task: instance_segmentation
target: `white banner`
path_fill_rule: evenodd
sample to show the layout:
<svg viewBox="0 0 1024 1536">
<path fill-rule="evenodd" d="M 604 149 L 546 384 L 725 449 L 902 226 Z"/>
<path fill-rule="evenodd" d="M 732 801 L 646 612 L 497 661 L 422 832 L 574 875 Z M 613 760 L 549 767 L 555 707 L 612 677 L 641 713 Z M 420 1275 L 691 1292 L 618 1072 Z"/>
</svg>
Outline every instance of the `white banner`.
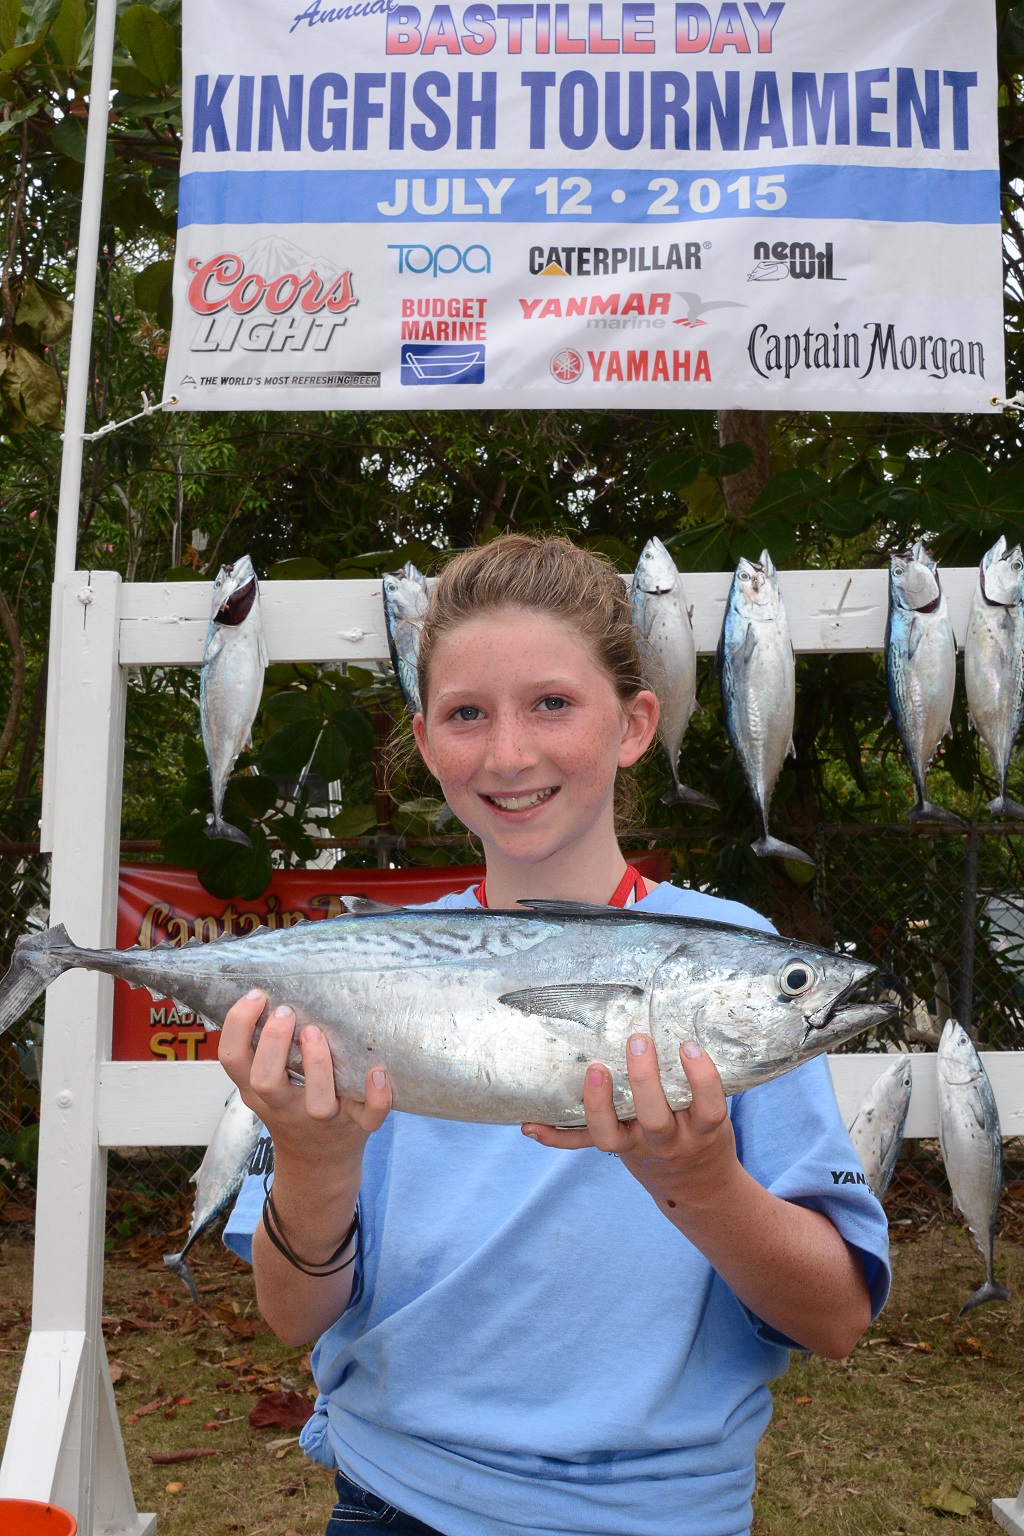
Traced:
<svg viewBox="0 0 1024 1536">
<path fill-rule="evenodd" d="M 187 409 L 618 407 L 984 411 L 1005 391 L 993 0 L 766 0 L 762 2 L 395 5 L 394 0 L 184 0 L 184 138 L 172 332 L 165 387 Z"/>
</svg>

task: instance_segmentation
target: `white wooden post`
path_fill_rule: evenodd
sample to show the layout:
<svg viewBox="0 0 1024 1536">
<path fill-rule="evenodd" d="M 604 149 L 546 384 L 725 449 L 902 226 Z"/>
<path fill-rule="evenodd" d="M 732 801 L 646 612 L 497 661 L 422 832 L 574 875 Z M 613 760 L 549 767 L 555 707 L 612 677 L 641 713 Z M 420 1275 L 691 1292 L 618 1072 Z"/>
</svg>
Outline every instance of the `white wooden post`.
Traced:
<svg viewBox="0 0 1024 1536">
<path fill-rule="evenodd" d="M 0 1474 L 0 1494 L 54 1502 L 74 1514 L 84 1536 L 142 1536 L 155 1528 L 155 1516 L 137 1515 L 124 1456 L 101 1329 L 107 1155 L 97 1138 L 99 1067 L 110 1054 L 112 980 L 96 974 L 73 970 L 51 986 L 47 994 L 41 1106 L 32 1327 Z M 64 924 L 78 944 L 108 946 L 115 940 L 125 701 L 124 674 L 118 663 L 120 577 L 104 572 L 69 576 L 60 606 L 61 722 L 54 770 L 58 788 L 54 803 L 51 922 Z"/>
</svg>

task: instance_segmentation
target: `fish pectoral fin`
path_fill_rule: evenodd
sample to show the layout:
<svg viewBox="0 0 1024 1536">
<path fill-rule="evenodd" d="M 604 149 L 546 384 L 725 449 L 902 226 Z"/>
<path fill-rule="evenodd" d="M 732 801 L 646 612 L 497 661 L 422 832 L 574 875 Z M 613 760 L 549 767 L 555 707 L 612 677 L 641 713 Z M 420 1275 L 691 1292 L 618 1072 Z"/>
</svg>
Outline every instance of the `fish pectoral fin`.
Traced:
<svg viewBox="0 0 1024 1536">
<path fill-rule="evenodd" d="M 788 746 L 786 756 L 791 757 L 795 759 L 797 756 L 795 745 L 793 738 L 791 736 Z"/>
<path fill-rule="evenodd" d="M 757 644 L 757 635 L 753 623 L 748 623 L 743 644 L 743 659 L 744 663 L 749 663 Z"/>
<path fill-rule="evenodd" d="M 572 984 L 526 989 L 502 995 L 499 1001 L 524 1013 L 566 1019 L 592 1029 L 602 1028 L 607 1022 L 608 1011 L 616 1004 L 634 1002 L 644 996 L 644 988 L 620 983 L 607 984 Z"/>
<path fill-rule="evenodd" d="M 405 907 L 384 903 L 359 895 L 344 895 L 339 898 L 347 912 L 354 915 L 389 914 L 409 910 Z"/>
<path fill-rule="evenodd" d="M 926 633 L 926 624 L 915 614 L 910 623 L 907 649 L 908 659 L 913 659 L 918 648 Z"/>
<path fill-rule="evenodd" d="M 225 635 L 218 630 L 215 634 L 211 636 L 205 648 L 201 666 L 208 666 L 216 659 L 224 648 L 226 641 Z"/>
<path fill-rule="evenodd" d="M 259 663 L 265 670 L 269 665 L 269 656 L 264 635 L 261 628 L 258 638 L 258 655 Z"/>
</svg>

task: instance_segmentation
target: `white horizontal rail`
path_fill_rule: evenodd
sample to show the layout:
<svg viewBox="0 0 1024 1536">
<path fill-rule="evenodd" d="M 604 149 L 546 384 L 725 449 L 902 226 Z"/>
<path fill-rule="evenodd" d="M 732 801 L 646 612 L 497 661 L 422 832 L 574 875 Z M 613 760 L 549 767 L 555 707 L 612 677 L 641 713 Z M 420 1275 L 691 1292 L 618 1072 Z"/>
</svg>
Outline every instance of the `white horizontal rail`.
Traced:
<svg viewBox="0 0 1024 1536">
<path fill-rule="evenodd" d="M 208 1144 L 232 1085 L 219 1063 L 105 1062 L 100 1066 L 98 1132 L 100 1146 L 171 1146 Z M 982 1052 L 982 1057 L 994 1088 L 1004 1136 L 1024 1136 L 1024 1052 Z M 843 1119 L 849 1121 L 874 1078 L 892 1059 L 880 1053 L 840 1054 L 828 1058 Z M 936 1058 L 933 1052 L 913 1054 L 914 1089 L 905 1133 L 907 1137 L 935 1137 L 938 1130 L 936 1099 Z"/>
<path fill-rule="evenodd" d="M 364 661 L 388 658 L 379 580 L 322 581 L 262 583 L 261 604 L 270 658 L 277 662 Z M 779 573 L 795 649 L 799 653 L 882 650 L 887 612 L 888 572 L 882 569 L 862 571 L 791 571 Z M 122 665 L 201 664 L 210 609 L 212 583 L 127 584 L 121 588 L 121 661 Z M 698 651 L 710 655 L 716 650 L 731 580 L 730 573 L 683 573 Z M 977 568 L 942 569 L 941 578 L 958 644 L 963 644 Z"/>
</svg>

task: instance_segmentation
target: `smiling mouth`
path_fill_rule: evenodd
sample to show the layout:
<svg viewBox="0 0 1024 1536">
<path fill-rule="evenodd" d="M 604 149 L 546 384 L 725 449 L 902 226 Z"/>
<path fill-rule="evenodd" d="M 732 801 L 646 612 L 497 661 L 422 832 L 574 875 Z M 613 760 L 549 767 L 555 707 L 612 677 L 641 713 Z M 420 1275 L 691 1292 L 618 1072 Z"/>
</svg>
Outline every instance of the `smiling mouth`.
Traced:
<svg viewBox="0 0 1024 1536">
<path fill-rule="evenodd" d="M 518 811 L 531 808 L 553 797 L 558 792 L 557 786 L 531 792 L 526 794 L 512 795 L 482 794 L 482 798 L 504 811 Z"/>
</svg>

